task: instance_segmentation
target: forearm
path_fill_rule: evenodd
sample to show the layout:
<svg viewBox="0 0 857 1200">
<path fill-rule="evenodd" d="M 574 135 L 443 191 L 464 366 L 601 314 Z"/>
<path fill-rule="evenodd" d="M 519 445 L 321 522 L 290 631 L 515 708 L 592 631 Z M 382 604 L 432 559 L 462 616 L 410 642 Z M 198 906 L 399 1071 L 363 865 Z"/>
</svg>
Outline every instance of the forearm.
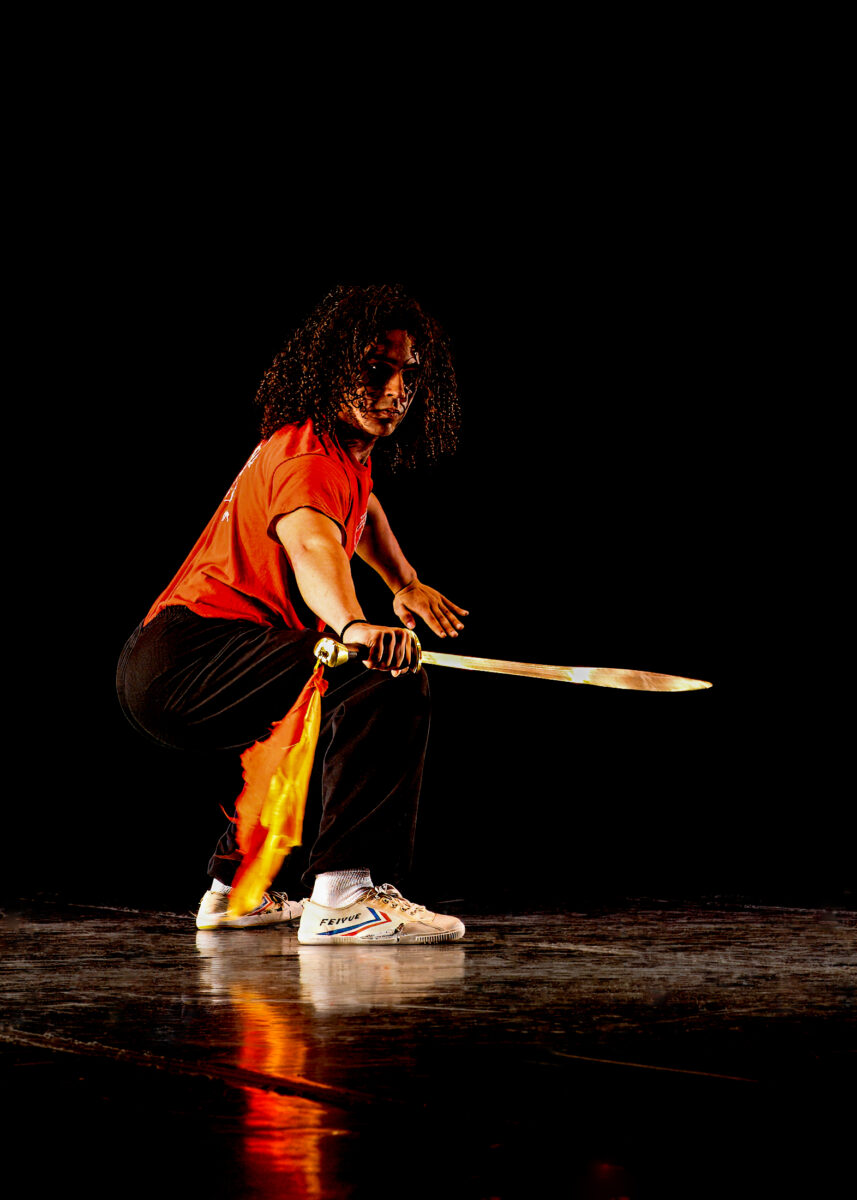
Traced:
<svg viewBox="0 0 857 1200">
<path fill-rule="evenodd" d="M 366 620 L 356 595 L 348 557 L 342 545 L 340 529 L 333 521 L 313 510 L 304 508 L 285 516 L 277 523 L 276 532 L 287 554 L 300 593 L 307 605 L 322 621 L 339 635 L 349 623 L 357 621 L 348 632 L 348 640 L 364 645 L 368 649 L 365 664 L 369 668 L 398 672 L 408 669 L 414 657 L 414 641 L 407 629 L 375 625 Z"/>
<path fill-rule="evenodd" d="M 417 571 L 405 556 L 377 499 L 373 496 L 370 501 L 365 529 L 356 550 L 360 558 L 375 570 L 394 593 L 417 579 Z"/>
<path fill-rule="evenodd" d="M 404 555 L 377 498 L 373 494 L 370 498 L 365 529 L 356 551 L 381 577 L 394 594 L 393 608 L 399 620 L 411 631 L 416 628 L 416 617 L 420 617 L 432 631 L 442 637 L 455 636 L 463 629 L 461 618 L 467 615 L 467 611 L 456 606 L 435 589 L 424 584 L 418 579 L 416 570 Z"/>
<path fill-rule="evenodd" d="M 325 547 L 309 550 L 292 562 L 296 582 L 305 603 L 325 624 L 338 633 L 347 624 L 356 619 L 364 619 L 364 613 L 355 592 L 347 557 L 343 551 L 339 554 Z"/>
</svg>

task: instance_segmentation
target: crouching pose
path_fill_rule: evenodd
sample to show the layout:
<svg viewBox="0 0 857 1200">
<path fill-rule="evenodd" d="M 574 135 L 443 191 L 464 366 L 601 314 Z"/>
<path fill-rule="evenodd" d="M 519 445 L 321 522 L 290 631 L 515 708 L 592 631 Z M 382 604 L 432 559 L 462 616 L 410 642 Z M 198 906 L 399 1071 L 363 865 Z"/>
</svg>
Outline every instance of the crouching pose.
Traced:
<svg viewBox="0 0 857 1200">
<path fill-rule="evenodd" d="M 211 882 L 196 916 L 199 929 L 257 926 L 298 919 L 301 943 L 374 945 L 450 941 L 464 936 L 463 923 L 406 900 L 397 888 L 410 865 L 429 724 L 429 696 L 425 671 L 411 672 L 417 618 L 439 637 L 457 637 L 466 612 L 423 581 L 405 557 L 372 488 L 371 453 L 377 442 L 393 438 L 407 416 L 403 434 L 390 444 L 395 462 L 414 463 L 454 450 L 458 426 L 457 388 L 446 339 L 436 323 L 396 286 L 340 287 L 327 296 L 276 357 L 260 384 L 261 439 L 185 562 L 127 642 L 120 659 L 116 687 L 125 716 L 144 734 L 169 747 L 242 750 L 265 737 L 294 703 L 315 666 L 313 649 L 323 631 L 364 647 L 365 658 L 332 671 L 321 704 L 321 724 L 312 785 L 321 789 L 320 820 L 303 880 L 311 896 L 300 902 L 272 889 L 255 912 L 230 917 L 228 893 L 242 858 L 232 822 L 207 865 Z M 397 624 L 377 624 L 366 616 L 356 594 L 350 562 L 355 551 L 389 586 Z"/>
</svg>

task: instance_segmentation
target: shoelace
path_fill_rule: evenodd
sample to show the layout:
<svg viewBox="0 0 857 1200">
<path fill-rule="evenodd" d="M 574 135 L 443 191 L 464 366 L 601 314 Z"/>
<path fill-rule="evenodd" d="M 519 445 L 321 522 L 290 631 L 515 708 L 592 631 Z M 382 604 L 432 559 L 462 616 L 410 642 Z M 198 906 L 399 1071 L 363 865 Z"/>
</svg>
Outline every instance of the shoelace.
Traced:
<svg viewBox="0 0 857 1200">
<path fill-rule="evenodd" d="M 382 884 L 374 887 L 371 894 L 383 901 L 391 907 L 400 909 L 409 915 L 418 916 L 427 912 L 425 907 L 409 901 L 391 884 Z"/>
</svg>

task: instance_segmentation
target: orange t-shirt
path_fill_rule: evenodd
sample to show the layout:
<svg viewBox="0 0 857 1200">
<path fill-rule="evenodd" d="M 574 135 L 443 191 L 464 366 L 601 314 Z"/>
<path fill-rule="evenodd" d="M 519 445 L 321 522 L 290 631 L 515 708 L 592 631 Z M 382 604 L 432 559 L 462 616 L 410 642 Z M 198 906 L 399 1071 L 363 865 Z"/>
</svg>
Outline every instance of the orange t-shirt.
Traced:
<svg viewBox="0 0 857 1200">
<path fill-rule="evenodd" d="M 316 433 L 310 420 L 300 426 L 286 425 L 257 446 L 176 576 L 151 607 L 144 624 L 168 605 L 182 605 L 201 616 L 247 619 L 261 624 L 298 629 L 306 628 L 294 604 L 300 601 L 290 562 L 274 530 L 280 517 L 305 506 L 325 514 L 340 527 L 343 545 L 350 559 L 362 534 L 372 485 L 370 464 L 358 466 L 332 436 Z"/>
</svg>

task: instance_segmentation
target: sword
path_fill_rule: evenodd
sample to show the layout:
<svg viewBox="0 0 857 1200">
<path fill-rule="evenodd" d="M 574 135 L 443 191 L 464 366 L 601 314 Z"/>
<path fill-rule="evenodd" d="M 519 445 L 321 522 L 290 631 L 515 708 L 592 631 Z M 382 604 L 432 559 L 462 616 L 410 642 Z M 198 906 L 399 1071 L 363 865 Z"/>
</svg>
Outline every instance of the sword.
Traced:
<svg viewBox="0 0 857 1200">
<path fill-rule="evenodd" d="M 636 670 L 596 667 L 569 667 L 472 657 L 423 650 L 416 635 L 412 634 L 416 651 L 416 661 L 411 664 L 410 671 L 419 671 L 424 664 L 464 670 L 540 678 L 626 690 L 665 692 L 689 691 L 711 688 L 710 682 L 678 676 Z M 329 638 L 322 638 L 315 647 L 315 655 L 326 665 L 336 667 L 354 658 L 365 656 L 367 648 L 353 644 L 346 645 Z"/>
</svg>

